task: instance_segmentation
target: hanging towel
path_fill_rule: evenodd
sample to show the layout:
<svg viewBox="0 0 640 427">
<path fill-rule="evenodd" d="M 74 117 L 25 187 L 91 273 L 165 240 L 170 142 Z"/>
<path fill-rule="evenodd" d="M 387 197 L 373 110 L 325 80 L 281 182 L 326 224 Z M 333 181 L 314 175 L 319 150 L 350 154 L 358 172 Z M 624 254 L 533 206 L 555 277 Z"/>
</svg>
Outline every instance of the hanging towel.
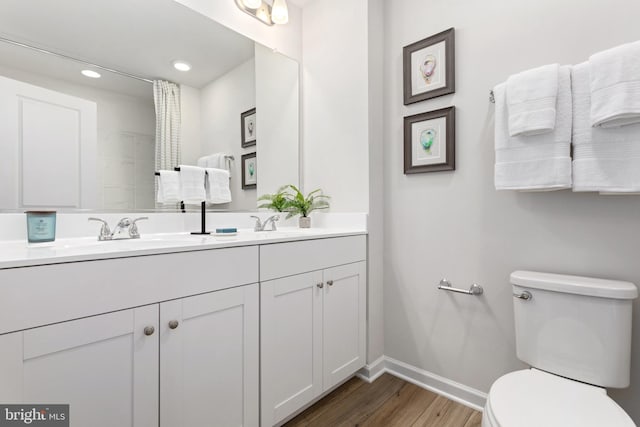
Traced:
<svg viewBox="0 0 640 427">
<path fill-rule="evenodd" d="M 558 92 L 559 64 L 552 64 L 529 70 L 510 76 L 507 81 L 506 94 L 507 100 L 509 136 L 527 136 L 550 132 L 554 129 L 556 122 L 556 108 Z"/>
<path fill-rule="evenodd" d="M 186 204 L 198 204 L 206 200 L 205 183 L 205 169 L 200 167 L 185 165 L 180 165 L 180 199 Z"/>
<path fill-rule="evenodd" d="M 510 137 L 508 130 L 508 121 L 506 93 L 507 84 L 503 83 L 497 86 L 494 90 L 496 104 L 495 113 L 495 150 L 496 154 L 495 175 L 495 189 L 500 190 L 521 190 L 525 191 L 540 190 L 555 190 L 571 188 L 571 165 L 570 150 L 572 119 L 572 114 L 570 74 L 570 66 L 560 67 L 558 96 L 556 108 L 556 123 L 552 132 L 537 135 Z"/>
<path fill-rule="evenodd" d="M 591 114 L 590 62 L 575 65 L 572 70 L 572 81 L 574 120 L 573 139 L 574 148 L 573 157 L 573 191 L 579 192 L 590 191 L 614 193 L 629 193 L 640 192 L 640 123 L 622 127 L 604 128 L 591 126 Z"/>
<path fill-rule="evenodd" d="M 228 156 L 224 153 L 215 153 L 210 155 L 202 157 L 198 159 L 197 164 L 199 167 L 208 168 L 212 168 L 228 170 L 226 158 Z"/>
<path fill-rule="evenodd" d="M 623 126 L 640 122 L 640 41 L 613 48 L 593 55 L 589 58 L 591 103 L 590 113 L 592 126 L 606 128 Z"/>
<path fill-rule="evenodd" d="M 208 203 L 217 204 L 228 203 L 232 201 L 230 186 L 229 173 L 227 170 L 214 168 L 206 168 L 207 176 L 206 196 L 206 200 Z"/>
<path fill-rule="evenodd" d="M 179 172 L 162 170 L 159 173 L 158 185 L 156 199 L 157 203 L 165 204 L 174 203 L 178 203 L 180 200 L 180 177 Z"/>
</svg>

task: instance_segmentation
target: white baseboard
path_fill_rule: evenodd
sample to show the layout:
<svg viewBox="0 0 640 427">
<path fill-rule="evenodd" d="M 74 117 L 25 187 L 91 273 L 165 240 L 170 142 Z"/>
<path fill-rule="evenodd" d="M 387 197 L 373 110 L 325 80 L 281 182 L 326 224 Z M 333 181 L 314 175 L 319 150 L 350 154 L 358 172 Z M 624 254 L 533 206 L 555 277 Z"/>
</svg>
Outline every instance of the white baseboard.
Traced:
<svg viewBox="0 0 640 427">
<path fill-rule="evenodd" d="M 382 356 L 370 364 L 368 364 L 355 374 L 356 376 L 369 383 L 373 382 L 385 372 L 385 358 L 386 357 Z"/>
<path fill-rule="evenodd" d="M 418 386 L 436 393 L 476 410 L 482 411 L 486 401 L 487 395 L 485 393 L 462 384 L 440 376 L 389 357 L 383 356 L 360 370 L 357 374 L 358 377 L 370 383 L 386 372 Z"/>
</svg>

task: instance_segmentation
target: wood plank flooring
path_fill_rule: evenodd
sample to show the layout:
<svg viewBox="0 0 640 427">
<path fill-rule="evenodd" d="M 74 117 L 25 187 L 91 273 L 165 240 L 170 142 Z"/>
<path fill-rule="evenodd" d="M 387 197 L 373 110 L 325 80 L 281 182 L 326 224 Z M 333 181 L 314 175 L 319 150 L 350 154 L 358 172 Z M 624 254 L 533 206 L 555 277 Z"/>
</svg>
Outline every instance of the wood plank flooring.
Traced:
<svg viewBox="0 0 640 427">
<path fill-rule="evenodd" d="M 312 406 L 287 423 L 285 427 L 413 427 L 480 427 L 482 414 L 479 412 L 388 374 L 384 374 L 374 382 L 369 384 L 358 378 L 354 377 Z"/>
</svg>

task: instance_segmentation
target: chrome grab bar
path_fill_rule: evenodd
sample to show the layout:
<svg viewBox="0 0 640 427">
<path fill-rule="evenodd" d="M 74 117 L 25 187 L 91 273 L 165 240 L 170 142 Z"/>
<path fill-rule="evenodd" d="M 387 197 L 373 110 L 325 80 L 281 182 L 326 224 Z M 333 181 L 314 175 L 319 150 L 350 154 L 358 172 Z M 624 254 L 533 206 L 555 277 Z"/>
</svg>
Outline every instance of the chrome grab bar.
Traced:
<svg viewBox="0 0 640 427">
<path fill-rule="evenodd" d="M 474 283 L 468 290 L 461 289 L 457 288 L 453 288 L 451 284 L 447 279 L 443 278 L 440 282 L 438 289 L 459 293 L 478 296 L 483 294 L 484 291 L 482 286 Z"/>
<path fill-rule="evenodd" d="M 523 291 L 523 292 L 519 294 L 513 293 L 513 297 L 521 299 L 527 301 L 531 300 L 533 297 L 531 293 L 527 291 Z"/>
</svg>

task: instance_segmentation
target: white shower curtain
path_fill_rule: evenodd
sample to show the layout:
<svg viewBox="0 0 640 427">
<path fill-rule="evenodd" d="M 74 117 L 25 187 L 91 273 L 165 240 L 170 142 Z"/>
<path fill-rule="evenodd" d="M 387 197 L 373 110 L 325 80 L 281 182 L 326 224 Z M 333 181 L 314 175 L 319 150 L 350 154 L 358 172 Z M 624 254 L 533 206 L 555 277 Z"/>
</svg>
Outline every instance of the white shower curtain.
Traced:
<svg viewBox="0 0 640 427">
<path fill-rule="evenodd" d="M 181 124 L 180 88 L 178 84 L 160 80 L 153 81 L 154 93 L 154 98 L 156 115 L 155 156 L 155 165 L 156 171 L 161 170 L 172 170 L 180 164 L 181 160 L 181 148 L 180 144 Z"/>
</svg>

